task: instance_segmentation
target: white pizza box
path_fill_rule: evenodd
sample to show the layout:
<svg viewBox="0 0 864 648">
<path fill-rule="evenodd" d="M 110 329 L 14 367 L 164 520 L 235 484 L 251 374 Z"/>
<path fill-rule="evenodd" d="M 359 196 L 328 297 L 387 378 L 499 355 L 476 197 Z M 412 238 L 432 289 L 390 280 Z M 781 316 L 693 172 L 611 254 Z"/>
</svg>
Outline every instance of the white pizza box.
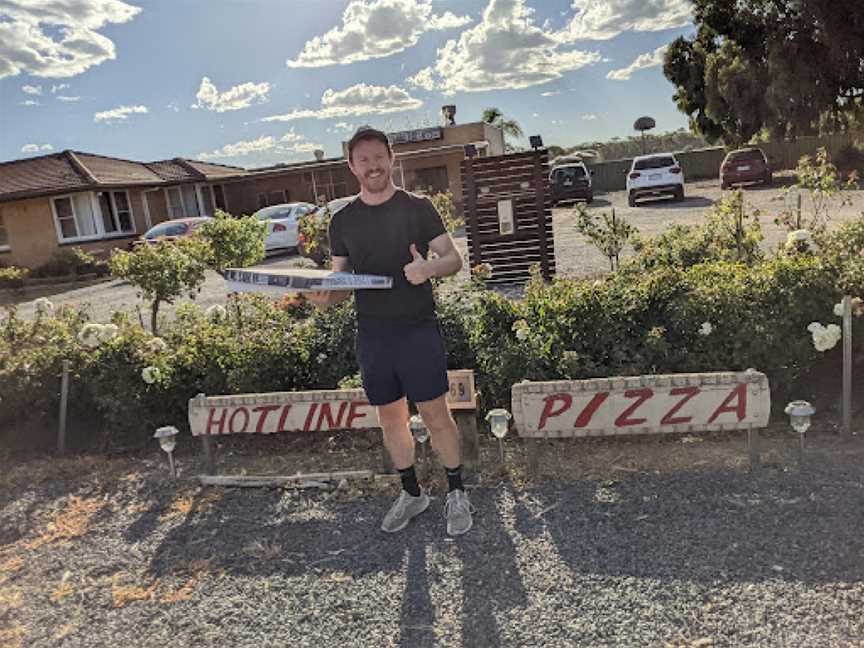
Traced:
<svg viewBox="0 0 864 648">
<path fill-rule="evenodd" d="M 373 275 L 358 274 L 320 269 L 294 268 L 250 269 L 229 268 L 223 273 L 230 292 L 269 292 L 274 293 L 372 289 L 392 289 L 392 277 Z"/>
</svg>

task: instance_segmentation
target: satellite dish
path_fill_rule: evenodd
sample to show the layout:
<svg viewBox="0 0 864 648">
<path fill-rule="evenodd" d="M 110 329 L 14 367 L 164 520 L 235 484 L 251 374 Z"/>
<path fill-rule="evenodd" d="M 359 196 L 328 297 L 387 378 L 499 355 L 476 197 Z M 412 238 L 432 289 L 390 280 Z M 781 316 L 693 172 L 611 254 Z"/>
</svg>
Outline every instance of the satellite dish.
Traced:
<svg viewBox="0 0 864 648">
<path fill-rule="evenodd" d="M 635 130 L 643 132 L 655 128 L 656 124 L 655 120 L 650 117 L 644 116 L 636 120 L 633 127 Z"/>
</svg>

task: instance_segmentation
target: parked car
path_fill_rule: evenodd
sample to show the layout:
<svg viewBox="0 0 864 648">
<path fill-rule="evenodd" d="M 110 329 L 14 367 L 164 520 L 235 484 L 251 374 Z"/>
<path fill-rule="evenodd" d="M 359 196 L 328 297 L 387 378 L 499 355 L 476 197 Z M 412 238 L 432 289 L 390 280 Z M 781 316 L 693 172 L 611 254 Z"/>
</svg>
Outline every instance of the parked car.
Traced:
<svg viewBox="0 0 864 648">
<path fill-rule="evenodd" d="M 583 162 L 571 162 L 554 167 L 549 175 L 550 191 L 553 206 L 562 201 L 583 200 L 587 203 L 591 203 L 593 199 L 592 175 Z"/>
<path fill-rule="evenodd" d="M 760 148 L 745 148 L 732 151 L 726 155 L 721 165 L 720 171 L 721 189 L 727 189 L 733 185 L 749 183 L 762 183 L 769 186 L 772 181 L 772 172 L 765 153 Z"/>
<path fill-rule="evenodd" d="M 172 241 L 184 237 L 189 236 L 204 223 L 213 220 L 209 217 L 194 217 L 165 221 L 152 227 L 132 243 L 133 248 L 145 244 L 151 244 L 168 241 Z"/>
<path fill-rule="evenodd" d="M 674 199 L 680 201 L 684 199 L 684 174 L 678 162 L 673 154 L 665 153 L 634 157 L 630 170 L 627 174 L 626 186 L 629 206 L 635 207 L 637 199 L 647 196 L 655 196 L 672 195 Z"/>
<path fill-rule="evenodd" d="M 275 250 L 297 247 L 298 237 L 298 221 L 300 217 L 314 210 L 316 206 L 303 202 L 297 202 L 275 205 L 263 208 L 254 213 L 254 217 L 267 222 L 267 233 L 265 241 L 265 250 L 269 252 Z"/>
</svg>

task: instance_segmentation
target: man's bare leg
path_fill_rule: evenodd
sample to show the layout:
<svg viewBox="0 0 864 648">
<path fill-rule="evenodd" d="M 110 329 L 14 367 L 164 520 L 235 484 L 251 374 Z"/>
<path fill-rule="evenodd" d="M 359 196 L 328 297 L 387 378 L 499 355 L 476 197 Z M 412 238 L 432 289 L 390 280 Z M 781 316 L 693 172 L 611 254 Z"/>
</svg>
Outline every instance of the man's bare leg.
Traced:
<svg viewBox="0 0 864 648">
<path fill-rule="evenodd" d="M 430 434 L 432 446 L 438 455 L 440 460 L 445 467 L 454 468 L 461 465 L 461 439 L 459 430 L 446 403 L 445 395 L 433 400 L 416 403 L 419 412 Z"/>
<path fill-rule="evenodd" d="M 405 469 L 413 465 L 415 461 L 415 443 L 408 427 L 409 417 L 409 410 L 405 397 L 385 405 L 377 406 L 378 419 L 383 431 L 384 442 L 395 468 L 399 470 Z"/>
</svg>

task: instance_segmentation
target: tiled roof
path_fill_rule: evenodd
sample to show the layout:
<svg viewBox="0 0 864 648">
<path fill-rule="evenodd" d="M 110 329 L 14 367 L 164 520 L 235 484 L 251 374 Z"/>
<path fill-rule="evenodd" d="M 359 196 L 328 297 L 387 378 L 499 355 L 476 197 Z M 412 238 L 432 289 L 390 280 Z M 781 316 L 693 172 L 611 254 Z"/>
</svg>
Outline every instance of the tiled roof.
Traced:
<svg viewBox="0 0 864 648">
<path fill-rule="evenodd" d="M 241 168 L 177 158 L 149 163 L 138 162 L 81 152 L 65 151 L 61 153 L 0 163 L 0 201 L 6 201 L 87 189 L 103 186 L 155 186 L 171 182 L 199 182 L 243 175 L 247 172 Z"/>
<path fill-rule="evenodd" d="M 83 171 L 77 169 L 71 156 L 65 152 L 46 156 L 3 163 L 0 163 L 0 199 L 42 194 L 49 190 L 55 192 L 68 191 L 85 188 L 92 186 L 92 182 Z"/>
</svg>

